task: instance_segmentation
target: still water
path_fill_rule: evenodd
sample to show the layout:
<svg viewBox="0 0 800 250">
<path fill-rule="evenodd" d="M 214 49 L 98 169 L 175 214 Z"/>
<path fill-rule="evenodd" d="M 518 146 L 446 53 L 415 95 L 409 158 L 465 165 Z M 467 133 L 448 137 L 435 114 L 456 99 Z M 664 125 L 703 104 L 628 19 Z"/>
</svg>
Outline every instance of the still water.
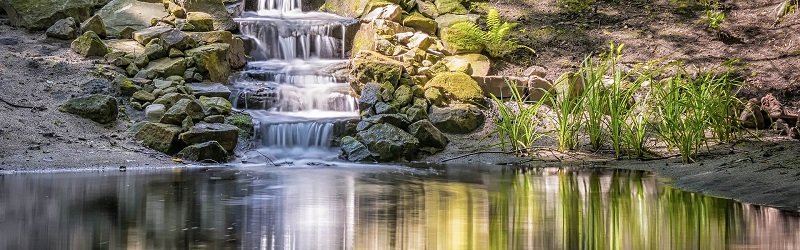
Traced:
<svg viewBox="0 0 800 250">
<path fill-rule="evenodd" d="M 215 168 L 190 168 L 154 171 L 100 172 L 0 175 L 0 249 L 722 249 L 726 248 L 771 249 L 800 249 L 800 220 L 796 214 L 672 189 L 650 173 L 605 169 L 542 168 L 522 170 L 508 167 L 486 166 L 427 166 L 420 168 L 399 166 L 313 165 L 298 166 Z"/>
</svg>

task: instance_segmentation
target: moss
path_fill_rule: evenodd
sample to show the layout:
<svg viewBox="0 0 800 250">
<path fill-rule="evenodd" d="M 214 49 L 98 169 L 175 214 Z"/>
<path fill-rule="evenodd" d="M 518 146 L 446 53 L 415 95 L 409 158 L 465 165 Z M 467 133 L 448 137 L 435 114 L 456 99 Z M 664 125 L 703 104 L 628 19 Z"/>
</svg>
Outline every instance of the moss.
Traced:
<svg viewBox="0 0 800 250">
<path fill-rule="evenodd" d="M 435 34 L 438 27 L 438 23 L 434 20 L 423 16 L 423 15 L 418 12 L 414 11 L 409 15 L 402 20 L 402 24 L 405 26 L 410 27 L 425 33 L 430 34 Z"/>
<path fill-rule="evenodd" d="M 474 22 L 465 21 L 454 24 L 442 32 L 442 39 L 449 51 L 455 54 L 470 53 L 480 53 L 484 47 L 484 36 L 485 32 L 478 28 Z"/>
<path fill-rule="evenodd" d="M 225 118 L 225 123 L 231 125 L 235 126 L 239 128 L 239 136 L 244 137 L 251 137 L 254 132 L 254 125 L 252 117 L 249 114 L 241 112 L 237 112 Z"/>
<path fill-rule="evenodd" d="M 473 78 L 465 73 L 457 72 L 445 72 L 437 75 L 425 85 L 426 91 L 427 89 L 436 88 L 443 91 L 448 100 L 455 100 L 467 103 L 482 104 L 484 97 L 484 92 Z M 426 92 L 426 98 L 427 96 L 427 90 Z"/>
</svg>

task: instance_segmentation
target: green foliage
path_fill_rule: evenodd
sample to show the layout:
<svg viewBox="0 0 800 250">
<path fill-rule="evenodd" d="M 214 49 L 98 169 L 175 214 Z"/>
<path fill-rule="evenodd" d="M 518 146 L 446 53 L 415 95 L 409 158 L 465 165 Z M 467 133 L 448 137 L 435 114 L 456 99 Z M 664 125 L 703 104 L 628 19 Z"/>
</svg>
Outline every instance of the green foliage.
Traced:
<svg viewBox="0 0 800 250">
<path fill-rule="evenodd" d="M 502 57 L 518 49 L 527 49 L 534 53 L 536 52 L 529 47 L 519 44 L 515 39 L 507 38 L 510 33 L 519 23 L 502 22 L 499 13 L 496 8 L 490 8 L 486 16 L 487 28 L 484 38 L 486 49 L 492 57 Z"/>
<path fill-rule="evenodd" d="M 561 76 L 555 83 L 556 86 L 563 85 L 562 91 L 554 95 L 547 95 L 549 96 L 556 114 L 553 118 L 553 122 L 557 124 L 556 133 L 558 140 L 558 151 L 562 152 L 575 149 L 578 143 L 578 137 L 583 125 L 583 114 L 585 110 L 583 103 L 586 95 L 583 89 L 584 84 L 582 79 L 576 74 L 569 72 Z M 579 88 L 574 86 L 581 86 Z"/>
<path fill-rule="evenodd" d="M 525 149 L 530 149 L 536 141 L 546 136 L 545 133 L 541 133 L 537 130 L 542 120 L 539 113 L 544 102 L 540 100 L 531 102 L 527 101 L 527 96 L 522 96 L 519 92 L 516 83 L 507 80 L 506 83 L 512 92 L 510 104 L 493 95 L 490 96 L 498 107 L 499 114 L 499 118 L 494 121 L 497 129 L 490 134 L 498 134 L 500 138 L 500 146 L 503 151 L 507 149 L 506 145 L 507 141 L 510 146 L 517 154 L 521 152 Z"/>
<path fill-rule="evenodd" d="M 458 47 L 463 48 L 467 50 L 477 50 L 483 48 L 483 38 L 486 33 L 482 30 L 474 23 L 467 21 L 463 21 L 452 25 L 452 26 L 445 30 L 445 34 L 442 38 L 446 39 L 448 43 Z"/>
<path fill-rule="evenodd" d="M 698 22 L 705 22 L 708 27 L 715 30 L 719 30 L 720 26 L 724 20 L 725 19 L 725 15 L 723 12 L 715 10 L 705 10 L 704 12 L 705 16 Z"/>
<path fill-rule="evenodd" d="M 790 14 L 795 13 L 800 5 L 800 0 L 788 0 L 784 2 L 783 2 L 777 6 L 775 10 L 776 14 L 776 24 L 781 22 L 785 16 Z"/>
</svg>

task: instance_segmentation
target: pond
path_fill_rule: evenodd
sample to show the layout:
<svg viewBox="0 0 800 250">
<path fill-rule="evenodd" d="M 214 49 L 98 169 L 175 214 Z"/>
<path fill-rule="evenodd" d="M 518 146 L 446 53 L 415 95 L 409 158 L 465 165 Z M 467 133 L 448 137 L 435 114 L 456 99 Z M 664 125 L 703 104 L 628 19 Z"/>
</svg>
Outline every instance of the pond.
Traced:
<svg viewBox="0 0 800 250">
<path fill-rule="evenodd" d="M 800 218 L 794 213 L 681 191 L 670 187 L 651 173 L 624 170 L 573 168 L 528 168 L 464 165 L 430 166 L 405 166 L 295 163 L 277 167 L 227 167 L 151 170 L 0 175 L 0 249 L 590 249 L 702 249 L 751 248 L 800 249 Z"/>
</svg>

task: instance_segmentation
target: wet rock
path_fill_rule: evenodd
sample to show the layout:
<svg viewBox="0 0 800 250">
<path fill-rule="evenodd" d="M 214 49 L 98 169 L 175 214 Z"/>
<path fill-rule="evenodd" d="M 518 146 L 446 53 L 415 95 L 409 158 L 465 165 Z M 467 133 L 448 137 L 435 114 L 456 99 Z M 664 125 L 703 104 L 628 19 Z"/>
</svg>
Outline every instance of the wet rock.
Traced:
<svg viewBox="0 0 800 250">
<path fill-rule="evenodd" d="M 446 72 L 438 74 L 425 85 L 425 89 L 436 88 L 442 91 L 442 93 L 447 100 L 451 101 L 455 100 L 466 103 L 481 104 L 483 103 L 484 93 L 483 91 L 474 79 L 465 73 L 455 72 Z"/>
<path fill-rule="evenodd" d="M 238 133 L 239 129 L 235 126 L 226 124 L 208 123 L 199 123 L 194 126 L 187 132 L 180 134 L 179 138 L 188 145 L 212 141 L 216 141 L 227 151 L 232 152 L 235 148 L 238 141 Z"/>
<path fill-rule="evenodd" d="M 166 111 L 166 107 L 162 104 L 150 104 L 152 105 L 148 105 L 145 109 L 146 120 L 150 122 L 159 122 L 162 118 L 164 115 Z"/>
<path fill-rule="evenodd" d="M 113 0 L 100 9 L 96 14 L 103 19 L 104 24 L 108 36 L 126 39 L 132 39 L 135 31 L 150 27 L 150 20 L 155 18 L 158 19 L 169 15 L 160 1 L 118 0 Z M 143 45 L 148 42 L 139 41 Z"/>
<path fill-rule="evenodd" d="M 413 157 L 419 146 L 419 142 L 416 138 L 399 128 L 388 124 L 375 124 L 366 130 L 358 132 L 358 136 L 367 147 L 372 156 L 382 161 L 387 161 Z"/>
<path fill-rule="evenodd" d="M 739 116 L 739 119 L 741 123 L 745 128 L 762 129 L 766 127 L 765 119 L 763 117 L 761 108 L 757 99 L 753 98 L 746 103 L 744 110 L 742 110 Z"/>
<path fill-rule="evenodd" d="M 230 75 L 231 68 L 227 59 L 227 55 L 230 48 L 229 44 L 217 43 L 198 47 L 184 52 L 189 57 L 193 58 L 199 72 L 202 73 L 208 72 L 211 81 L 218 82 L 227 83 Z M 185 69 L 180 72 L 181 75 Z"/>
<path fill-rule="evenodd" d="M 450 133 L 456 133 L 463 134 L 472 132 L 483 124 L 484 120 L 484 115 L 476 106 L 467 104 L 455 104 L 448 107 L 433 107 L 432 111 L 429 115 L 429 119 L 431 123 L 443 132 Z"/>
<path fill-rule="evenodd" d="M 46 36 L 64 40 L 73 39 L 77 37 L 77 32 L 78 34 L 76 23 L 72 16 L 64 19 L 59 20 L 51 26 L 46 30 Z"/>
<path fill-rule="evenodd" d="M 219 97 L 212 97 L 200 96 L 198 100 L 206 110 L 207 115 L 227 115 L 231 114 L 232 105 L 227 99 Z"/>
<path fill-rule="evenodd" d="M 89 31 L 80 36 L 71 43 L 71 47 L 73 51 L 85 57 L 94 56 L 103 56 L 109 52 L 108 48 L 106 46 L 99 37 L 98 35 L 91 31 Z"/>
<path fill-rule="evenodd" d="M 100 123 L 108 123 L 116 121 L 118 113 L 118 102 L 114 97 L 106 95 L 89 95 L 89 96 L 74 98 L 69 100 L 59 108 L 59 111 L 74 114 L 94 121 Z"/>
<path fill-rule="evenodd" d="M 185 99 L 181 99 L 168 109 L 165 113 L 160 122 L 163 123 L 180 125 L 188 116 L 193 120 L 202 120 L 205 116 L 205 112 L 203 108 L 202 104 L 195 100 Z"/>
<path fill-rule="evenodd" d="M 242 68 L 246 66 L 247 60 L 245 48 L 245 44 L 242 38 L 236 37 L 231 40 L 230 45 L 230 50 L 229 48 L 227 59 L 232 69 L 238 69 Z"/>
<path fill-rule="evenodd" d="M 776 120 L 783 116 L 785 113 L 782 105 L 778 99 L 770 93 L 761 98 L 761 109 L 767 112 L 769 119 Z"/>
<path fill-rule="evenodd" d="M 150 122 L 141 127 L 141 128 L 135 135 L 136 140 L 142 141 L 142 144 L 148 147 L 167 154 L 172 154 L 179 151 L 184 145 L 178 138 L 183 129 L 177 125 Z"/>
<path fill-rule="evenodd" d="M 95 15 L 81 23 L 80 28 L 81 32 L 84 33 L 88 31 L 92 31 L 96 33 L 99 37 L 103 38 L 107 38 L 107 33 L 102 17 L 98 16 L 99 15 Z"/>
<path fill-rule="evenodd" d="M 225 99 L 229 99 L 231 93 L 230 89 L 226 86 L 222 84 L 218 83 L 210 83 L 212 84 L 204 83 L 191 83 L 185 85 L 190 87 L 194 96 L 199 97 L 203 96 L 210 97 L 220 97 Z"/>
<path fill-rule="evenodd" d="M 201 143 L 188 146 L 175 155 L 185 160 L 197 162 L 207 162 L 220 163 L 227 162 L 228 156 L 228 152 L 216 141 L 211 141 L 207 142 Z"/>
<path fill-rule="evenodd" d="M 449 139 L 438 129 L 428 120 L 421 120 L 409 125 L 408 130 L 409 133 L 419 140 L 422 150 L 432 153 L 438 152 L 446 147 L 449 141 Z"/>
<path fill-rule="evenodd" d="M 140 43 L 140 44 L 145 45 L 149 44 L 151 40 L 158 38 L 163 34 L 168 32 L 172 30 L 172 28 L 168 26 L 155 26 L 151 27 L 142 29 L 133 32 L 133 39 Z"/>
<path fill-rule="evenodd" d="M 365 145 L 353 137 L 349 136 L 344 136 L 341 141 L 342 144 L 340 148 L 342 152 L 342 156 L 345 160 L 352 161 L 356 162 L 365 160 L 369 158 L 371 154 Z"/>
</svg>

